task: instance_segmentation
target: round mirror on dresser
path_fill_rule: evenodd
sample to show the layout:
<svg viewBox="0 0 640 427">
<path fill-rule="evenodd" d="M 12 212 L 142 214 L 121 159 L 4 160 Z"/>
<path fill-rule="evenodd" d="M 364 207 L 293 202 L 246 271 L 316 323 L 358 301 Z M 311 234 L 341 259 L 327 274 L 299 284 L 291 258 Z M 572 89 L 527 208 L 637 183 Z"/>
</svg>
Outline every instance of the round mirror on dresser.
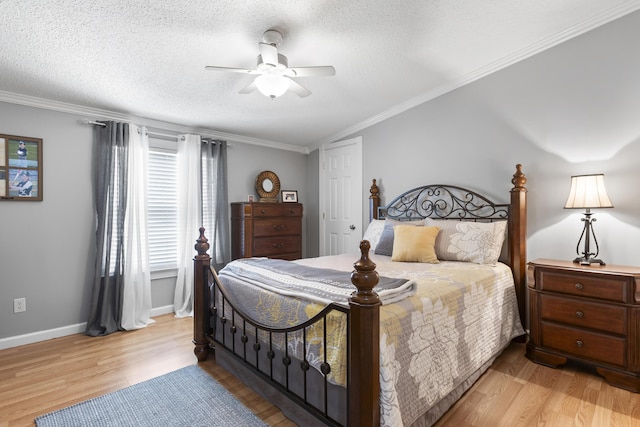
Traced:
<svg viewBox="0 0 640 427">
<path fill-rule="evenodd" d="M 274 172 L 270 171 L 263 171 L 257 176 L 255 185 L 257 193 L 260 197 L 259 202 L 277 202 L 280 189 L 280 181 L 278 177 Z"/>
</svg>

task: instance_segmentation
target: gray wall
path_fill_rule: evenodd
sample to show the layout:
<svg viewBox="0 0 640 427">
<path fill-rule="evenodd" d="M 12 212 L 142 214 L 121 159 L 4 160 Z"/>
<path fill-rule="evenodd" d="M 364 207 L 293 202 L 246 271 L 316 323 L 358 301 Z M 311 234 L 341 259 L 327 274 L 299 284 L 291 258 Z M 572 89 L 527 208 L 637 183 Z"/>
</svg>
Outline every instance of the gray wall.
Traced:
<svg viewBox="0 0 640 427">
<path fill-rule="evenodd" d="M 93 259 L 89 256 L 94 247 L 94 218 L 91 176 L 92 166 L 91 127 L 76 124 L 77 116 L 10 104 L 0 103 L 0 132 L 6 134 L 43 138 L 43 202 L 0 202 L 0 338 L 85 322 L 88 314 L 89 286 L 91 280 Z M 13 314 L 13 298 L 26 297 L 27 312 Z"/>
<path fill-rule="evenodd" d="M 364 156 L 364 193 L 367 197 L 371 178 L 378 178 L 384 202 L 403 191 L 427 183 L 454 183 L 484 192 L 506 203 L 516 163 L 522 163 L 528 177 L 529 215 L 528 239 L 529 259 L 544 257 L 572 260 L 575 256 L 576 244 L 582 230 L 581 211 L 562 209 L 568 195 L 571 174 L 604 173 L 608 193 L 615 207 L 594 211 L 597 221 L 594 225 L 602 258 L 610 264 L 640 265 L 640 119 L 640 58 L 636 44 L 640 37 L 640 12 L 636 12 L 375 125 L 357 134 L 363 136 Z M 366 197 L 363 201 L 365 216 L 368 211 Z"/>
<path fill-rule="evenodd" d="M 87 320 L 93 271 L 94 237 L 94 218 L 92 180 L 92 126 L 78 124 L 79 115 L 70 114 L 0 102 L 0 133 L 43 138 L 44 198 L 43 202 L 0 202 L 0 339 L 46 330 L 83 324 Z M 283 189 L 298 189 L 300 202 L 306 202 L 306 188 L 305 154 L 232 142 L 229 151 L 229 201 L 247 201 L 247 195 L 254 194 L 255 179 L 260 171 L 267 169 L 278 174 Z M 154 308 L 172 305 L 175 277 L 152 280 L 152 299 Z M 13 314 L 13 298 L 26 297 L 27 312 Z M 198 235 L 194 229 L 194 243 Z"/>
</svg>

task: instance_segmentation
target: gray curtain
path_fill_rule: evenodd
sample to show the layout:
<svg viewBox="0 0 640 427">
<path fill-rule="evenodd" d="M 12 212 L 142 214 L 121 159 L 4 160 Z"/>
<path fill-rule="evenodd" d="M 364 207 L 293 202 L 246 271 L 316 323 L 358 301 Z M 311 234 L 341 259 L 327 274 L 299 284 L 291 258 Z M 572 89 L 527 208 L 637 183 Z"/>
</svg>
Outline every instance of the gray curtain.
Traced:
<svg viewBox="0 0 640 427">
<path fill-rule="evenodd" d="M 126 185 L 129 137 L 129 127 L 128 123 L 106 122 L 106 126 L 97 126 L 94 130 L 94 191 L 96 214 L 96 245 L 95 274 L 92 286 L 92 297 L 86 333 L 92 336 L 105 335 L 121 329 L 122 309 L 122 300 L 124 280 L 124 225 L 127 195 Z"/>
<path fill-rule="evenodd" d="M 202 191 L 208 193 L 202 195 L 203 225 L 210 245 L 211 263 L 214 268 L 220 269 L 230 261 L 230 235 L 228 189 L 227 166 L 227 142 L 219 140 L 203 140 L 202 151 L 202 164 L 203 180 Z"/>
</svg>

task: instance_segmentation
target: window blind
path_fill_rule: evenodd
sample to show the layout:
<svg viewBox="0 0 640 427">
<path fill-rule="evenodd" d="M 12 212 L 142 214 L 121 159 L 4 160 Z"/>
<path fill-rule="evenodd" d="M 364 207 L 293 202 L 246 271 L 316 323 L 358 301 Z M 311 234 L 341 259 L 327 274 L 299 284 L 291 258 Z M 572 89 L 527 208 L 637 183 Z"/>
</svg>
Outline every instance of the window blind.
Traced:
<svg viewBox="0 0 640 427">
<path fill-rule="evenodd" d="M 178 250 L 177 245 L 178 238 L 177 233 L 177 207 L 178 203 L 177 186 L 177 153 L 150 147 L 149 156 L 148 214 L 148 234 L 150 267 L 151 271 L 163 270 L 177 267 Z"/>
</svg>

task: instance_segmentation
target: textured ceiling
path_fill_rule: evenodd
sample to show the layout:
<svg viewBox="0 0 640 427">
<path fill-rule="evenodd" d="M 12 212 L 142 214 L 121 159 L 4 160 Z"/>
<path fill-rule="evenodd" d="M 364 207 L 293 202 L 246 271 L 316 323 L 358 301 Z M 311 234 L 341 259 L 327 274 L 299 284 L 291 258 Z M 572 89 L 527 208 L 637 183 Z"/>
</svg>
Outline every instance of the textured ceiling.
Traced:
<svg viewBox="0 0 640 427">
<path fill-rule="evenodd" d="M 551 46 L 640 8 L 639 0 L 402 0 L 274 0 L 258 2 L 251 0 L 130 1 L 44 0 L 34 1 L 0 0 L 0 101 L 16 94 L 130 116 L 152 119 L 239 136 L 239 141 L 244 138 L 310 148 L 342 137 Z M 263 31 L 275 27 L 285 35 L 279 51 L 288 57 L 290 66 L 333 65 L 337 74 L 332 77 L 306 77 L 296 79 L 313 93 L 304 99 L 289 92 L 273 101 L 257 92 L 242 96 L 237 92 L 251 82 L 254 76 L 204 70 L 205 65 L 254 68 Z"/>
</svg>

